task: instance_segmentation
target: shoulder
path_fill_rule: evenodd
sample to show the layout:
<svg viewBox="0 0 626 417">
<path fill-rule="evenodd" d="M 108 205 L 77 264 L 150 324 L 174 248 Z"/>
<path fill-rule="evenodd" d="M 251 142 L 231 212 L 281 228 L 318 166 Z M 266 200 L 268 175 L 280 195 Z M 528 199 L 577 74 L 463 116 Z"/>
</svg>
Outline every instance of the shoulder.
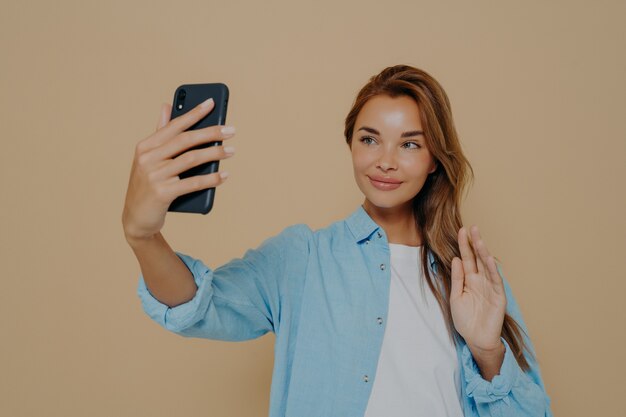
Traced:
<svg viewBox="0 0 626 417">
<path fill-rule="evenodd" d="M 312 233 L 311 228 L 307 224 L 303 223 L 299 223 L 297 224 L 293 224 L 285 227 L 275 236 L 279 236 L 283 238 L 307 238 Z"/>
<path fill-rule="evenodd" d="M 276 246 L 293 244 L 299 241 L 306 241 L 310 240 L 313 233 L 309 226 L 303 223 L 290 225 L 285 227 L 277 233 L 265 239 L 262 243 L 263 246 L 268 245 Z"/>
<path fill-rule="evenodd" d="M 259 249 L 271 250 L 277 252 L 283 256 L 285 253 L 289 253 L 307 251 L 313 240 L 314 233 L 308 225 L 303 223 L 299 223 L 284 227 L 281 231 L 274 235 L 267 238 L 260 244 Z"/>
<path fill-rule="evenodd" d="M 373 232 L 375 224 L 371 222 L 368 223 L 363 210 L 359 208 L 345 218 L 334 221 L 320 228 L 314 229 L 304 223 L 293 224 L 283 228 L 279 233 L 267 239 L 263 244 L 265 245 L 269 244 L 289 250 L 307 247 L 310 251 L 312 248 L 323 249 L 333 249 L 344 248 L 357 240 L 358 236 Z"/>
<path fill-rule="evenodd" d="M 317 248 L 317 249 L 329 246 L 334 247 L 346 245 L 353 237 L 345 221 L 346 220 L 338 220 L 320 228 L 314 229 L 304 223 L 299 223 L 288 226 L 282 229 L 278 234 L 267 239 L 264 244 L 270 243 L 274 246 L 278 246 L 287 251 Z"/>
</svg>

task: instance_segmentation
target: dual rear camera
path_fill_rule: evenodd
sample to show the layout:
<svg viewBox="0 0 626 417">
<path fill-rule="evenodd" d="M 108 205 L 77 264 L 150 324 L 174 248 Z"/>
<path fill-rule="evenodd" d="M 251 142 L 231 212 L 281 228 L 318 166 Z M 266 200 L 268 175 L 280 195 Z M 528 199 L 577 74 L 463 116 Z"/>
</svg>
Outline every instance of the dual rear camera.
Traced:
<svg viewBox="0 0 626 417">
<path fill-rule="evenodd" d="M 185 100 L 187 95 L 186 90 L 182 88 L 178 90 L 175 101 L 175 107 L 177 111 L 181 111 L 184 109 L 185 105 Z M 227 97 L 223 102 L 223 110 L 226 111 L 228 101 Z"/>
<path fill-rule="evenodd" d="M 177 110 L 181 111 L 184 107 L 184 104 L 186 96 L 186 92 L 185 89 L 180 89 L 177 95 L 175 105 Z"/>
</svg>

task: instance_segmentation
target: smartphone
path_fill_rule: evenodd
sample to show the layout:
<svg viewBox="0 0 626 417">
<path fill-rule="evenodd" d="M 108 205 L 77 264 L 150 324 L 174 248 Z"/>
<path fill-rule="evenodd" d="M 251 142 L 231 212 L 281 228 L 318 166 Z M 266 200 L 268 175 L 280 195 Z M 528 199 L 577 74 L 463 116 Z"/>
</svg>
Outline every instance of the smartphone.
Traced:
<svg viewBox="0 0 626 417">
<path fill-rule="evenodd" d="M 229 88 L 224 83 L 208 83 L 206 84 L 187 84 L 179 86 L 175 91 L 172 106 L 171 119 L 181 116 L 194 108 L 202 102 L 210 98 L 214 99 L 215 106 L 210 113 L 186 130 L 195 130 L 214 125 L 225 125 L 229 95 Z M 169 206 L 168 211 L 173 212 L 178 212 L 208 214 L 212 208 L 215 197 L 215 187 L 197 191 L 177 197 Z M 219 168 L 219 159 L 198 165 L 178 175 L 182 179 L 197 175 L 204 175 L 217 172 Z M 180 155 L 191 150 L 221 145 L 223 141 L 216 141 L 202 144 L 188 149 L 176 156 Z"/>
</svg>

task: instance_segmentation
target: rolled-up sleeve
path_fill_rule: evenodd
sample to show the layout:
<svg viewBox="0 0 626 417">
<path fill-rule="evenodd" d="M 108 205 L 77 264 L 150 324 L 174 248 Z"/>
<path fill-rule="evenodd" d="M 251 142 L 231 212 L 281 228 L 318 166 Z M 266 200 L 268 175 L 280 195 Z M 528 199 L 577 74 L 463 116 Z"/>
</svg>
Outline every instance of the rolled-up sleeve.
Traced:
<svg viewBox="0 0 626 417">
<path fill-rule="evenodd" d="M 521 312 L 508 283 L 504 277 L 498 264 L 499 272 L 503 279 L 507 300 L 507 312 L 521 327 L 524 340 L 533 357 L 525 354 L 526 359 L 530 366 L 529 371 L 525 372 L 518 364 L 510 347 L 504 338 L 501 339 L 505 347 L 504 359 L 499 373 L 490 381 L 484 380 L 467 344 L 463 348 L 461 357 L 465 378 L 467 395 L 474 399 L 477 412 L 479 416 L 534 417 L 553 417 L 550 407 L 550 399 L 546 392 L 535 354 L 534 348 L 528 335 L 528 331 L 522 317 Z"/>
<path fill-rule="evenodd" d="M 179 252 L 175 252 L 191 272 L 198 288 L 193 298 L 187 302 L 174 307 L 170 307 L 162 303 L 151 294 L 145 283 L 143 275 L 140 274 L 137 292 L 144 310 L 149 317 L 167 330 L 186 337 L 194 337 L 230 341 L 240 341 L 254 339 L 276 329 L 276 320 L 280 316 L 281 296 L 284 286 L 286 263 L 290 259 L 302 259 L 302 252 L 296 255 L 293 251 L 302 251 L 306 244 L 306 225 L 298 224 L 286 228 L 280 233 L 263 241 L 257 248 L 247 250 L 242 258 L 236 258 L 213 270 L 200 260 Z"/>
</svg>

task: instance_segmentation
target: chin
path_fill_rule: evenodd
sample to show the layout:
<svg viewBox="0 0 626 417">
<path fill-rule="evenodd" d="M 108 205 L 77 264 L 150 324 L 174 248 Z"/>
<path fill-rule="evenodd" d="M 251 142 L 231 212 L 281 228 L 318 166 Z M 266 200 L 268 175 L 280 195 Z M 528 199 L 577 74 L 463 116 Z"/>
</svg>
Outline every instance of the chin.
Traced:
<svg viewBox="0 0 626 417">
<path fill-rule="evenodd" d="M 405 207 L 412 207 L 412 202 L 415 196 L 398 196 L 384 195 L 368 193 L 363 193 L 368 202 L 373 206 L 383 209 L 391 209 Z"/>
<path fill-rule="evenodd" d="M 370 204 L 376 207 L 383 209 L 391 209 L 405 206 L 410 203 L 410 200 L 405 201 L 403 200 L 398 200 L 380 199 L 370 198 L 366 196 L 366 197 Z"/>
<path fill-rule="evenodd" d="M 412 204 L 412 199 L 407 196 L 398 196 L 374 194 L 369 192 L 367 193 L 363 193 L 368 202 L 373 206 L 384 209 L 390 209 L 404 206 Z"/>
</svg>

